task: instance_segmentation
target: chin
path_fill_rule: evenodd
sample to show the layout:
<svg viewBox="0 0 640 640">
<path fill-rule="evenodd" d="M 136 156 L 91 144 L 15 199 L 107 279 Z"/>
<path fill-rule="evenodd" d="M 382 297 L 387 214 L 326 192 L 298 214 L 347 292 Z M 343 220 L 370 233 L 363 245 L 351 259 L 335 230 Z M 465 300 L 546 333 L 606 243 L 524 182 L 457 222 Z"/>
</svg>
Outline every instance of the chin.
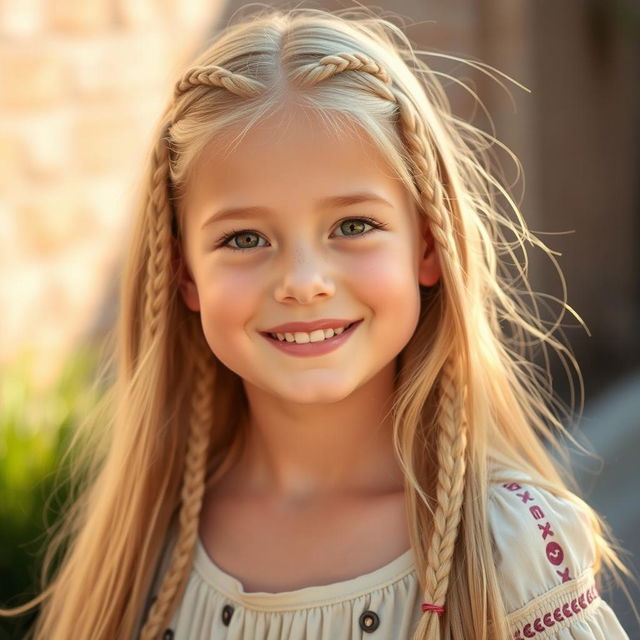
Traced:
<svg viewBox="0 0 640 640">
<path fill-rule="evenodd" d="M 285 389 L 279 390 L 272 387 L 264 390 L 277 397 L 292 404 L 307 405 L 326 404 L 330 404 L 342 401 L 351 395 L 355 390 L 352 385 L 340 384 L 339 380 L 325 381 L 311 380 L 303 381 L 299 379 L 293 384 L 287 384 Z"/>
</svg>

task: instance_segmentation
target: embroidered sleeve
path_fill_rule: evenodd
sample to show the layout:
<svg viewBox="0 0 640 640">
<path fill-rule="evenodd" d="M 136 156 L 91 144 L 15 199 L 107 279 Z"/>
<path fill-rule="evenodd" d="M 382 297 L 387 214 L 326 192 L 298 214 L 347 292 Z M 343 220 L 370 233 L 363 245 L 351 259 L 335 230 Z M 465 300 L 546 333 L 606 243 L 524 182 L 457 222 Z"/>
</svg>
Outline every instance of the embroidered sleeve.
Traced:
<svg viewBox="0 0 640 640">
<path fill-rule="evenodd" d="M 488 506 L 488 514 L 499 581 L 508 616 L 509 627 L 514 640 L 522 640 L 526 638 L 566 640 L 591 640 L 603 638 L 610 640 L 629 640 L 608 604 L 601 598 L 596 586 L 592 567 L 595 556 L 595 544 L 588 516 L 577 504 L 526 482 L 526 478 L 493 485 Z"/>
</svg>

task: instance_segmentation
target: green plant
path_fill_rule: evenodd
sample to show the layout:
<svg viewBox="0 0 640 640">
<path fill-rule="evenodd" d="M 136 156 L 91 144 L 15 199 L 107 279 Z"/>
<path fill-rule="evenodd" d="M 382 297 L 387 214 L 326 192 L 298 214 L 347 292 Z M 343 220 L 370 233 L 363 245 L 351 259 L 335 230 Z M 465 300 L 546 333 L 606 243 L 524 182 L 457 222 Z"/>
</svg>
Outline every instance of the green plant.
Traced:
<svg viewBox="0 0 640 640">
<path fill-rule="evenodd" d="M 65 364 L 56 382 L 41 390 L 35 383 L 31 374 L 32 359 L 26 355 L 4 367 L 0 387 L 0 606 L 8 608 L 18 606 L 35 596 L 40 590 L 40 573 L 43 553 L 46 547 L 47 531 L 55 525 L 68 498 L 70 489 L 66 469 L 59 464 L 76 427 L 94 408 L 100 395 L 93 382 L 98 361 L 97 349 L 89 347 L 75 353 Z M 11 618 L 0 618 L 0 640 L 16 640 L 23 637 L 38 611 Z"/>
</svg>

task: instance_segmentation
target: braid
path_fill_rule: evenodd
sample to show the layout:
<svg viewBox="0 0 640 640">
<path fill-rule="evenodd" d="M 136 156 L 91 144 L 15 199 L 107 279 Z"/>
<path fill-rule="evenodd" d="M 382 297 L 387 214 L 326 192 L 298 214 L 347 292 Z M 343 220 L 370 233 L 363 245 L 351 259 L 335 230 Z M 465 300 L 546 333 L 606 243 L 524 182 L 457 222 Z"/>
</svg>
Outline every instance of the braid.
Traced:
<svg viewBox="0 0 640 640">
<path fill-rule="evenodd" d="M 427 616 L 423 616 L 416 630 L 415 638 L 440 639 L 440 616 L 434 613 L 439 609 L 444 607 L 453 555 L 460 519 L 464 488 L 467 427 L 464 417 L 464 396 L 457 384 L 454 362 L 450 357 L 443 366 L 440 383 L 441 399 L 439 416 L 438 469 L 436 493 L 437 503 L 433 519 L 433 531 L 427 554 L 427 568 L 424 598 L 434 612 Z"/>
<path fill-rule="evenodd" d="M 185 585 L 197 537 L 198 525 L 205 485 L 205 474 L 213 411 L 212 406 L 212 389 L 215 377 L 207 346 L 204 342 L 198 319 L 194 318 L 192 324 L 192 347 L 195 354 L 194 369 L 194 386 L 191 398 L 191 411 L 190 428 L 186 451 L 184 476 L 181 494 L 181 505 L 179 517 L 179 530 L 170 564 L 140 636 L 141 640 L 152 640 L 156 638 L 169 616 Z"/>
<path fill-rule="evenodd" d="M 348 70 L 356 70 L 365 72 L 377 78 L 386 85 L 390 83 L 390 79 L 385 69 L 365 54 L 359 53 L 341 53 L 326 56 L 316 62 L 303 66 L 294 73 L 292 79 L 302 87 L 312 86 L 338 73 Z M 394 102 L 393 95 L 386 86 L 376 87 L 380 96 Z"/>
<path fill-rule="evenodd" d="M 445 204 L 445 191 L 441 181 L 437 175 L 437 169 L 439 165 L 427 141 L 427 133 L 421 117 L 406 96 L 400 92 L 395 92 L 394 96 L 399 108 L 401 127 L 407 144 L 412 153 L 412 159 L 417 169 L 415 177 L 419 191 L 424 195 L 429 205 L 427 212 L 433 237 L 441 253 L 446 255 L 450 264 L 456 264 L 455 244 L 449 240 L 452 238 L 451 226 L 448 210 Z M 430 181 L 429 176 L 434 176 Z"/>
<path fill-rule="evenodd" d="M 212 65 L 210 66 L 200 66 L 194 67 L 185 72 L 182 77 L 175 86 L 174 98 L 177 98 L 195 87 L 200 86 L 219 87 L 224 88 L 233 93 L 242 97 L 253 97 L 259 95 L 266 88 L 265 85 L 249 77 L 234 73 L 219 66 Z"/>
<path fill-rule="evenodd" d="M 151 163 L 151 184 L 147 207 L 146 218 L 148 226 L 148 249 L 149 253 L 147 265 L 144 312 L 144 330 L 150 344 L 164 327 L 163 320 L 166 320 L 169 296 L 169 275 L 171 271 L 170 230 L 171 214 L 167 190 L 168 168 L 168 150 L 164 135 L 162 135 L 154 148 Z"/>
</svg>

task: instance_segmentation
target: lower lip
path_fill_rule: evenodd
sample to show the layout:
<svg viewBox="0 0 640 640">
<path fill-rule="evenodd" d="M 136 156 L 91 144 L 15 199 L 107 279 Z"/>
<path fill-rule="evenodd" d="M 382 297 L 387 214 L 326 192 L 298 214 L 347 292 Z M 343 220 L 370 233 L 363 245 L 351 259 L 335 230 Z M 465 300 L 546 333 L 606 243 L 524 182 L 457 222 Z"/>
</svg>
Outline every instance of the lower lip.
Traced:
<svg viewBox="0 0 640 640">
<path fill-rule="evenodd" d="M 260 334 L 275 347 L 283 351 L 292 355 L 305 357 L 322 355 L 331 352 L 335 350 L 347 341 L 361 323 L 362 319 L 352 324 L 350 328 L 337 335 L 319 342 L 311 342 L 302 344 L 298 344 L 294 342 L 280 341 L 264 334 Z"/>
</svg>

